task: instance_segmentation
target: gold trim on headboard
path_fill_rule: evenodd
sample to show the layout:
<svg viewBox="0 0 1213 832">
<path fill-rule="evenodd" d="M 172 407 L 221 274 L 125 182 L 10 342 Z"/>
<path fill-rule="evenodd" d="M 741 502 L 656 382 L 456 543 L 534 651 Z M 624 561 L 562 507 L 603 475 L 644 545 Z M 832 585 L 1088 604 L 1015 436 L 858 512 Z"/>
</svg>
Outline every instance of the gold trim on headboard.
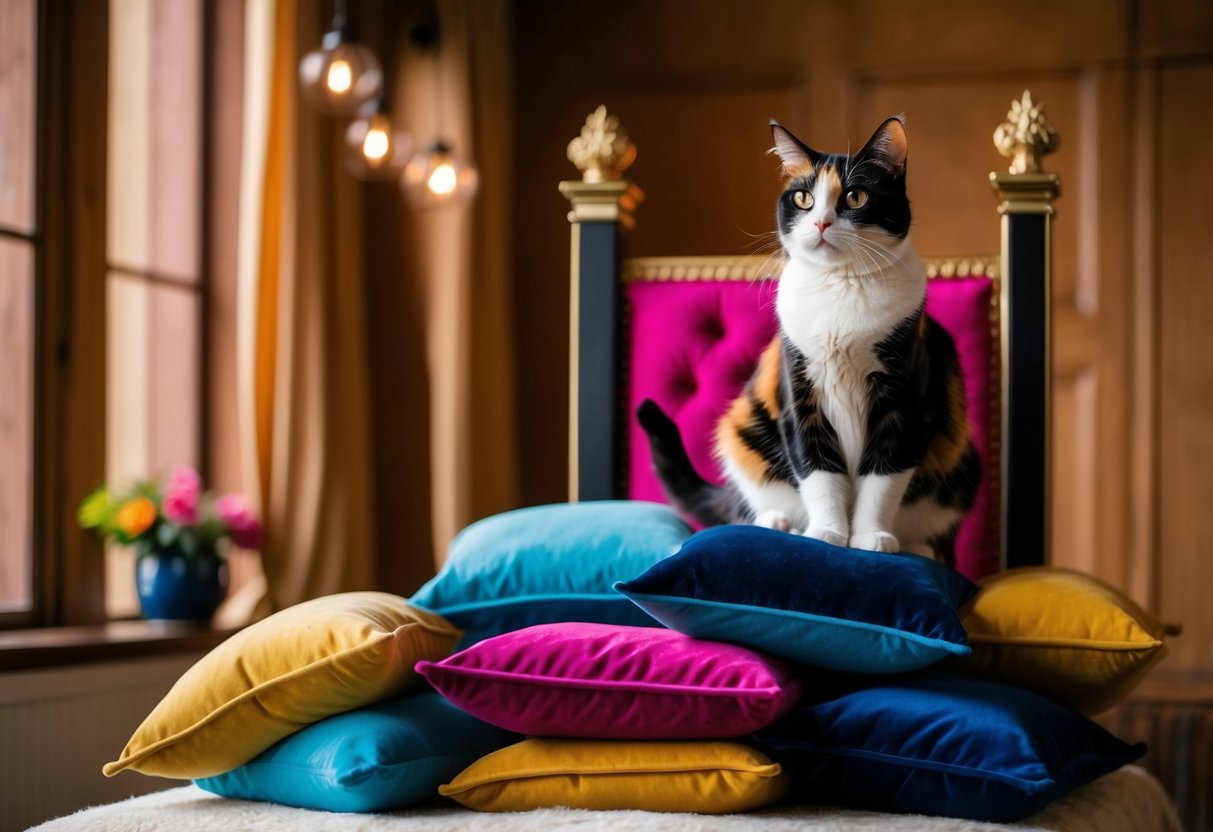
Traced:
<svg viewBox="0 0 1213 832">
<path fill-rule="evenodd" d="M 782 261 L 779 257 L 754 255 L 748 256 L 668 257 L 646 257 L 624 259 L 621 278 L 624 282 L 641 281 L 668 281 L 725 280 L 750 281 L 767 278 L 777 279 Z M 997 278 L 999 274 L 999 257 L 995 255 L 922 258 L 928 278 L 941 278 L 979 276 Z"/>
</svg>

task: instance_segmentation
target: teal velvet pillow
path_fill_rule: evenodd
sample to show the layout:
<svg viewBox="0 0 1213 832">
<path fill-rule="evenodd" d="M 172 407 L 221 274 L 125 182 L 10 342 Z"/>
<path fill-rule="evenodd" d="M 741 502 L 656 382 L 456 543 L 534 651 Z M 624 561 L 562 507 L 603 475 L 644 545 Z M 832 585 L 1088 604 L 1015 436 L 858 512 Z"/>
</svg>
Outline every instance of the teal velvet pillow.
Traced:
<svg viewBox="0 0 1213 832">
<path fill-rule="evenodd" d="M 526 508 L 486 518 L 467 527 L 452 542 L 446 562 L 436 576 L 419 589 L 409 602 L 436 612 L 467 633 L 458 646 L 465 647 L 482 639 L 536 624 L 576 621 L 656 627 L 653 620 L 610 589 L 615 581 L 633 576 L 674 553 L 692 532 L 689 526 L 667 505 L 635 501 L 594 501 Z"/>
<path fill-rule="evenodd" d="M 922 668 L 950 655 L 968 655 L 966 635 L 956 610 L 973 596 L 977 588 L 959 573 L 926 558 L 907 554 L 886 554 L 833 546 L 814 539 L 757 526 L 719 526 L 695 533 L 675 556 L 655 564 L 637 578 L 617 584 L 615 588 L 667 627 L 698 638 L 736 643 L 799 662 L 836 670 L 867 673 L 897 673 Z"/>
<path fill-rule="evenodd" d="M 195 781 L 199 787 L 225 797 L 274 802 L 298 807 L 336 812 L 373 812 L 410 805 L 438 798 L 437 786 L 447 782 L 480 757 L 518 741 L 520 737 L 472 717 L 432 692 L 391 700 L 328 718 L 287 737 L 244 765 L 223 774 Z"/>
<path fill-rule="evenodd" d="M 750 738 L 752 743 L 794 775 L 796 800 L 823 801 L 866 810 L 945 816 L 1006 823 L 1034 814 L 1051 802 L 1078 787 L 1143 756 L 1145 745 L 1127 745 L 1087 718 L 1029 690 L 931 669 L 916 675 L 891 678 L 874 687 L 870 678 L 840 680 L 833 690 L 819 689 L 807 694 L 801 705 L 775 724 Z"/>
</svg>

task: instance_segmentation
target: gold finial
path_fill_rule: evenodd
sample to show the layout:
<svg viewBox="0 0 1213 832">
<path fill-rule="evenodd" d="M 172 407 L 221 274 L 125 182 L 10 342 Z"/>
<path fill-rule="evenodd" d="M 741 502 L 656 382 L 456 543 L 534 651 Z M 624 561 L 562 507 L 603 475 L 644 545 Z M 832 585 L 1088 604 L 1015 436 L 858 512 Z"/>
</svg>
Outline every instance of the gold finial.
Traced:
<svg viewBox="0 0 1213 832">
<path fill-rule="evenodd" d="M 1011 174 L 1041 173 L 1041 160 L 1047 154 L 1056 150 L 1059 145 L 1059 137 L 1045 117 L 1043 105 L 1033 103 L 1030 91 L 1025 90 L 1021 100 L 1013 101 L 1006 122 L 998 126 L 994 133 L 994 143 L 1001 154 L 1012 160 L 1009 170 Z"/>
<path fill-rule="evenodd" d="M 622 173 L 635 159 L 636 149 L 616 117 L 608 114 L 605 105 L 601 105 L 589 115 L 579 137 L 573 139 L 568 146 L 567 156 L 582 172 L 582 181 L 589 183 L 596 183 L 608 180 L 619 179 Z"/>
</svg>

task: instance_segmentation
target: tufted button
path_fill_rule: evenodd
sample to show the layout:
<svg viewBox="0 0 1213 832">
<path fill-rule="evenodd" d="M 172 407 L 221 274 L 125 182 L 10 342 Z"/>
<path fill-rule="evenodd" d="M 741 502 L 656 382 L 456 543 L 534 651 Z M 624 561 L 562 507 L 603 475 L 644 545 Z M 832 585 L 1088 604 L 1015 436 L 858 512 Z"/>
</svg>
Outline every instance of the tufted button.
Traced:
<svg viewBox="0 0 1213 832">
<path fill-rule="evenodd" d="M 675 372 L 669 377 L 668 388 L 673 397 L 681 404 L 694 395 L 698 389 L 698 381 L 690 367 Z"/>
<path fill-rule="evenodd" d="M 725 330 L 719 314 L 711 314 L 703 317 L 700 321 L 697 327 L 697 331 L 700 336 L 714 342 L 723 339 L 725 335 Z"/>
<path fill-rule="evenodd" d="M 688 373 L 679 377 L 677 381 L 677 386 L 679 393 L 689 398 L 697 392 L 698 388 L 698 379 L 692 374 Z"/>
</svg>

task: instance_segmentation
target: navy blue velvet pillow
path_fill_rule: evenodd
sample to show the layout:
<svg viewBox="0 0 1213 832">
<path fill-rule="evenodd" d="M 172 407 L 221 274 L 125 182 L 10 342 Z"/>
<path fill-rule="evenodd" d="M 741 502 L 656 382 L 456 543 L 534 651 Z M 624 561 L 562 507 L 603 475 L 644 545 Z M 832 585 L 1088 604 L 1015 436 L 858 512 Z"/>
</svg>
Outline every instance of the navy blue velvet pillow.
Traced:
<svg viewBox="0 0 1213 832">
<path fill-rule="evenodd" d="M 1087 718 L 1033 692 L 1003 684 L 932 670 L 915 675 L 891 678 L 878 687 L 867 687 L 872 679 L 840 681 L 834 690 L 818 690 L 773 726 L 752 737 L 753 744 L 792 773 L 797 781 L 796 798 L 823 801 L 867 810 L 934 815 L 1000 822 L 1016 820 L 1040 811 L 1053 800 L 1098 777 L 1142 757 L 1145 744 L 1127 745 Z"/>
<path fill-rule="evenodd" d="M 654 564 L 636 579 L 615 584 L 615 588 L 667 627 L 698 638 L 737 643 L 796 661 L 842 671 L 890 674 L 920 669 L 949 655 L 968 655 L 967 637 L 956 609 L 972 598 L 977 588 L 961 574 L 933 561 L 910 554 L 888 554 L 838 547 L 810 538 L 749 525 L 715 527 L 692 535 L 674 556 Z"/>
</svg>

